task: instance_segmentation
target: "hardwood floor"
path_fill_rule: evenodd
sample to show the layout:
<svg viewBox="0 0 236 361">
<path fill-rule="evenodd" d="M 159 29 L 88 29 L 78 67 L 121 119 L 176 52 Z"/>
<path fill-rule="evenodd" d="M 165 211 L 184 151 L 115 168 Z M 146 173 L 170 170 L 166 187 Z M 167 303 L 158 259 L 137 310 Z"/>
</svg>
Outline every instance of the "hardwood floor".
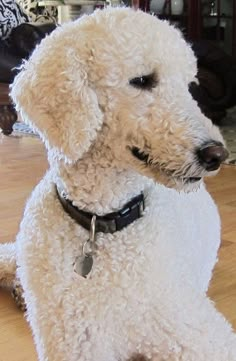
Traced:
<svg viewBox="0 0 236 361">
<path fill-rule="evenodd" d="M 0 242 L 13 241 L 18 228 L 25 202 L 32 189 L 40 179 L 47 168 L 47 163 L 44 150 L 42 145 L 38 139 L 29 137 L 19 138 L 9 138 L 3 137 L 0 141 Z M 217 177 L 207 180 L 208 188 L 219 206 L 222 219 L 222 246 L 219 255 L 219 262 L 216 267 L 210 289 L 209 294 L 216 303 L 217 307 L 232 323 L 236 330 L 236 166 L 225 166 Z M 21 312 L 16 308 L 14 303 L 7 292 L 0 290 L 0 361 L 36 361 L 36 356 L 30 332 Z"/>
<path fill-rule="evenodd" d="M 219 255 L 219 261 L 215 268 L 214 275 L 209 291 L 209 295 L 216 303 L 217 307 L 233 325 L 233 326 L 236 331 L 236 166 L 225 166 L 219 174 L 215 178 L 208 179 L 207 184 L 210 192 L 218 205 L 221 217 L 222 225 L 222 243 Z"/>
<path fill-rule="evenodd" d="M 23 211 L 25 202 L 31 191 L 41 178 L 47 167 L 47 163 L 43 146 L 38 139 L 29 137 L 17 138 L 12 138 L 2 137 L 0 140 L 0 242 L 8 242 L 14 240 Z M 13 301 L 8 293 L 0 289 L 0 361 L 36 361 L 36 355 L 30 331 L 21 311 L 16 308 Z"/>
</svg>

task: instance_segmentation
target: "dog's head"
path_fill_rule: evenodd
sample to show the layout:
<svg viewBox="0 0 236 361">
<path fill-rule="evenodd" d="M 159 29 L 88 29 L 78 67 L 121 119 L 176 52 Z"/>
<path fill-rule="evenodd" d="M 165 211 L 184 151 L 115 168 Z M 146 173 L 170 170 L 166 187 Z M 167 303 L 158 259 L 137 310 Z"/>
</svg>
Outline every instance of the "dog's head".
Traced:
<svg viewBox="0 0 236 361">
<path fill-rule="evenodd" d="M 179 31 L 167 23 L 147 14 L 125 8 L 110 8 L 82 18 L 76 22 L 67 24 L 56 30 L 39 45 L 28 62 L 24 63 L 21 71 L 15 79 L 11 93 L 17 109 L 21 112 L 23 119 L 39 132 L 48 149 L 56 151 L 59 156 L 67 161 L 75 162 L 82 158 L 92 147 L 96 147 L 97 140 L 104 145 L 124 168 L 130 167 L 169 186 L 187 189 L 190 184 L 197 183 L 204 176 L 215 172 L 227 155 L 222 138 L 217 128 L 203 115 L 189 92 L 189 85 L 194 79 L 197 71 L 195 58 L 189 45 L 187 45 Z"/>
</svg>

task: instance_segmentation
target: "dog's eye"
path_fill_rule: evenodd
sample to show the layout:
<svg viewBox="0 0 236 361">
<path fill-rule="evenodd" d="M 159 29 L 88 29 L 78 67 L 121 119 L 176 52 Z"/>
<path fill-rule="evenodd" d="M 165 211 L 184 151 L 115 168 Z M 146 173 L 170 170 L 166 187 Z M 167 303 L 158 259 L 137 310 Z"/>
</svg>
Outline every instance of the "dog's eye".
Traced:
<svg viewBox="0 0 236 361">
<path fill-rule="evenodd" d="M 136 88 L 138 88 L 146 90 L 150 90 L 155 87 L 156 87 L 157 83 L 157 78 L 155 73 L 151 73 L 151 74 L 133 78 L 129 82 L 129 84 Z"/>
</svg>

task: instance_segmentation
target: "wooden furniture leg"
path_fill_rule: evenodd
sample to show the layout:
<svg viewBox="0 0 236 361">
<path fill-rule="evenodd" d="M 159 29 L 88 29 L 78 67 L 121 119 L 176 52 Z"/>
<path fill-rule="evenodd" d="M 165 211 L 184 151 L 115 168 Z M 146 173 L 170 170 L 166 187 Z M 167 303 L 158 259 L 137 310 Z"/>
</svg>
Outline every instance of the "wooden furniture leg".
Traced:
<svg viewBox="0 0 236 361">
<path fill-rule="evenodd" d="M 2 133 L 5 135 L 9 135 L 12 133 L 14 124 L 17 120 L 17 114 L 13 106 L 9 97 L 9 84 L 0 83 L 0 128 L 2 129 Z"/>
</svg>

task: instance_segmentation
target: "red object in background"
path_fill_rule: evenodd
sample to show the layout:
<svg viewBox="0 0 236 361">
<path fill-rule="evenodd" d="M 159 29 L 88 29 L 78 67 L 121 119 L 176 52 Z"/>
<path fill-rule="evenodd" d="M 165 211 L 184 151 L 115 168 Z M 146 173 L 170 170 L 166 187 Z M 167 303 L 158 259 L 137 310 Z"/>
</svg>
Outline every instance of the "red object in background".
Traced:
<svg viewBox="0 0 236 361">
<path fill-rule="evenodd" d="M 132 0 L 132 8 L 134 8 L 136 10 L 140 8 L 140 1 L 138 0 Z"/>
<path fill-rule="evenodd" d="M 132 0 L 132 8 L 136 9 L 134 10 L 140 9 L 145 12 L 149 12 L 150 10 L 150 0 Z"/>
<path fill-rule="evenodd" d="M 94 9 L 103 9 L 104 8 L 104 4 L 99 4 L 101 5 L 95 5 Z"/>
</svg>

